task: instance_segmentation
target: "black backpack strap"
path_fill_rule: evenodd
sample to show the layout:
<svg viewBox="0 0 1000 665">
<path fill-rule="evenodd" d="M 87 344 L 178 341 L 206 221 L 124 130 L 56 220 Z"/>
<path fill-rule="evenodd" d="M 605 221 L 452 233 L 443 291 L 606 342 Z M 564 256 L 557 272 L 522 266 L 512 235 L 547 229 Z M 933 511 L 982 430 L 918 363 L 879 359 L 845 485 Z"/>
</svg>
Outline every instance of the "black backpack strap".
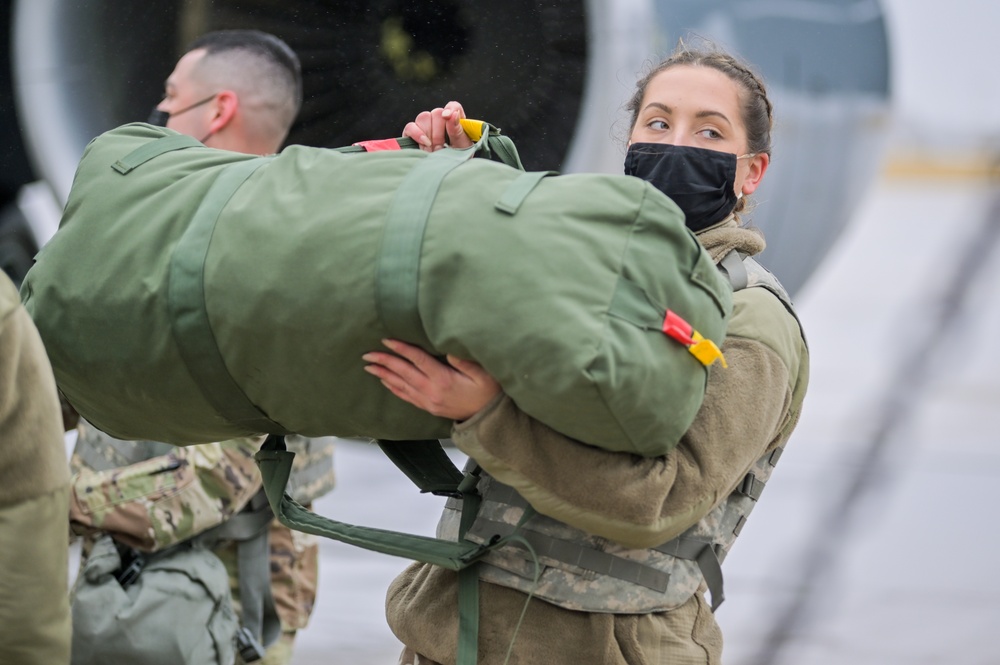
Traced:
<svg viewBox="0 0 1000 665">
<path fill-rule="evenodd" d="M 377 443 L 381 450 L 422 492 L 442 496 L 460 497 L 459 486 L 465 476 L 451 461 L 438 440 L 390 441 L 378 440 Z"/>
</svg>

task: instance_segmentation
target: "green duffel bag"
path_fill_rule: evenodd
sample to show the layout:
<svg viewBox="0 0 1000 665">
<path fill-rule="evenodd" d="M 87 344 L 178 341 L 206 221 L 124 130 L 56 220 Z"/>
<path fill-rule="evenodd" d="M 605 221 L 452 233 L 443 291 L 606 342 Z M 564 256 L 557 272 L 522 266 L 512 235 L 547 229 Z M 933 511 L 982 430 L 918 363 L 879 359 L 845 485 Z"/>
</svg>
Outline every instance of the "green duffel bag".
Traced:
<svg viewBox="0 0 1000 665">
<path fill-rule="evenodd" d="M 659 456 L 672 448 L 689 426 L 703 399 L 714 344 L 721 344 L 731 306 L 731 288 L 684 224 L 679 207 L 647 183 L 629 176 L 527 172 L 473 154 L 487 150 L 497 132 L 489 129 L 471 150 L 347 152 L 294 145 L 273 157 L 254 157 L 210 148 L 169 130 L 136 123 L 107 132 L 90 142 L 79 165 L 59 229 L 26 277 L 20 294 L 46 345 L 60 389 L 84 418 L 116 438 L 157 440 L 186 445 L 265 432 L 404 440 L 448 437 L 452 422 L 423 412 L 395 397 L 363 369 L 362 353 L 381 348 L 380 340 L 389 336 L 480 363 L 526 413 L 572 438 L 611 450 Z"/>
</svg>

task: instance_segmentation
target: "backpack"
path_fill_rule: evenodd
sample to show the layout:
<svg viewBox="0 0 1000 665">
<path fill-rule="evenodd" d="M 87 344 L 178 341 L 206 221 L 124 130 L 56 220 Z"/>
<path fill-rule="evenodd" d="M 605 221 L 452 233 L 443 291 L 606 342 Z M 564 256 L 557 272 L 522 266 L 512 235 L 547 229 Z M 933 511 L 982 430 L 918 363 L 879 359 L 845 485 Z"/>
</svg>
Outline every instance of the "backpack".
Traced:
<svg viewBox="0 0 1000 665">
<path fill-rule="evenodd" d="M 147 555 L 118 543 L 107 533 L 96 540 L 71 593 L 72 631 L 71 665 L 106 665 L 110 663 L 131 663 L 149 665 L 232 665 L 238 652 L 243 663 L 251 663 L 264 657 L 265 648 L 278 638 L 281 628 L 270 592 L 267 527 L 272 514 L 261 492 L 245 510 L 221 525 L 187 541 Z M 243 613 L 242 623 L 234 612 L 228 571 L 211 548 L 220 540 L 237 540 L 239 551 L 239 582 Z"/>
<path fill-rule="evenodd" d="M 75 585 L 71 599 L 73 631 L 71 665 L 106 665 L 110 663 L 141 663 L 145 665 L 232 665 L 235 661 L 235 642 L 240 626 L 232 606 L 228 575 L 220 559 L 206 547 L 185 543 L 150 556 L 135 580 L 119 580 L 123 565 L 121 553 L 111 537 L 107 534 L 96 541 Z"/>
</svg>

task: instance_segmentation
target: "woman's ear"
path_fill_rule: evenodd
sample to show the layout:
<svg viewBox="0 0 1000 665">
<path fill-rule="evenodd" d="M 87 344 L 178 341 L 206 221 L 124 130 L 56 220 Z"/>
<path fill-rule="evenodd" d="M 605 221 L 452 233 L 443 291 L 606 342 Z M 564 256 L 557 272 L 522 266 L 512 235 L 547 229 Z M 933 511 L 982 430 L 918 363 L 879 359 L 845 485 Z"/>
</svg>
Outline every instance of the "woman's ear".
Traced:
<svg viewBox="0 0 1000 665">
<path fill-rule="evenodd" d="M 769 155 L 765 153 L 759 153 L 750 158 L 748 165 L 748 169 L 747 174 L 743 181 L 741 190 L 744 195 L 750 195 L 756 190 L 763 178 L 769 165 Z"/>
</svg>

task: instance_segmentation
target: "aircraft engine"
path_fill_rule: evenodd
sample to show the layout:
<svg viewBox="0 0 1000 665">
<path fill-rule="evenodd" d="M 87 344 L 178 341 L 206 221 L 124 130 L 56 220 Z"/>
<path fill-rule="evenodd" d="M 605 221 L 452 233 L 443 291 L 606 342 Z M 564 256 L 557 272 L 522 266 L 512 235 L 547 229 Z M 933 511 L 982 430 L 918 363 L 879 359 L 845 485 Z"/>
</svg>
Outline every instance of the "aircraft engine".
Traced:
<svg viewBox="0 0 1000 665">
<path fill-rule="evenodd" d="M 755 62 L 768 83 L 777 111 L 772 168 L 758 194 L 751 221 L 764 230 L 769 243 L 763 259 L 793 293 L 801 287 L 839 235 L 880 167 L 889 112 L 889 54 L 883 15 L 877 0 L 505 0 L 497 3 L 484 0 L 374 0 L 364 3 L 332 3 L 319 0 L 175 0 L 149 4 L 123 0 L 16 0 L 11 19 L 13 91 L 25 145 L 35 177 L 47 183 L 58 205 L 66 198 L 79 157 L 90 138 L 120 124 L 145 119 L 162 94 L 163 82 L 187 43 L 207 29 L 258 28 L 279 35 L 297 51 L 303 63 L 305 102 L 288 141 L 317 146 L 340 146 L 364 139 L 396 136 L 416 113 L 457 98 L 471 115 L 499 125 L 517 143 L 527 169 L 621 173 L 628 124 L 622 107 L 643 69 L 671 51 L 679 37 L 701 36 Z M 4 236 L 6 214 L 0 214 L 0 253 L 20 245 L 20 263 L 3 267 L 13 274 L 23 269 L 31 234 Z M 15 202 L 19 228 L 27 221 L 37 246 L 50 234 Z"/>
</svg>

